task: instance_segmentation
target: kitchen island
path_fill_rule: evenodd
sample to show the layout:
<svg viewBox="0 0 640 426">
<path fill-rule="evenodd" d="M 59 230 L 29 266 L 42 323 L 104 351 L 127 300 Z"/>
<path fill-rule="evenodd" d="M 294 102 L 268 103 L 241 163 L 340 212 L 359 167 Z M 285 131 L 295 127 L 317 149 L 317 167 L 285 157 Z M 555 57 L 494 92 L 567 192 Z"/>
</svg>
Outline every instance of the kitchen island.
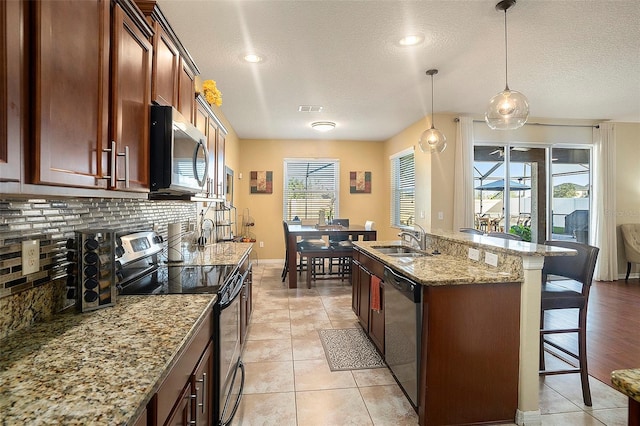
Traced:
<svg viewBox="0 0 640 426">
<path fill-rule="evenodd" d="M 541 269 L 545 256 L 573 255 L 574 251 L 521 242 L 476 235 L 440 231 L 426 234 L 426 254 L 437 253 L 436 255 L 417 256 L 394 253 L 388 248 L 410 244 L 403 241 L 383 241 L 355 242 L 356 251 L 366 258 L 362 263 L 367 270 L 360 277 L 360 300 L 355 301 L 357 291 L 354 287 L 354 307 L 366 331 L 362 318 L 368 314 L 368 333 L 379 349 L 380 328 L 387 313 L 369 309 L 368 275 L 382 278 L 380 270 L 385 267 L 423 287 L 422 328 L 422 352 L 420 361 L 420 401 L 418 405 L 420 424 L 451 424 L 510 421 L 520 424 L 539 423 L 538 378 L 539 331 Z M 387 286 L 383 282 L 382 301 Z"/>
</svg>

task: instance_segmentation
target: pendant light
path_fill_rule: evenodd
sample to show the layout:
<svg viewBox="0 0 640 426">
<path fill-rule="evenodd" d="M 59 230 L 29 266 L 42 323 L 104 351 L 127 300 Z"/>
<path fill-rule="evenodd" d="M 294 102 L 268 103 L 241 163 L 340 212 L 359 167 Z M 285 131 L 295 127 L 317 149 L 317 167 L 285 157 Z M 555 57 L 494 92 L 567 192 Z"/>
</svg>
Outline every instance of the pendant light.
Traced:
<svg viewBox="0 0 640 426">
<path fill-rule="evenodd" d="M 419 145 L 423 153 L 428 151 L 440 153 L 444 151 L 447 145 L 445 135 L 434 127 L 433 108 L 433 76 L 438 73 L 438 69 L 431 69 L 426 71 L 427 75 L 431 76 L 431 127 L 422 133 L 419 141 Z"/>
<path fill-rule="evenodd" d="M 509 89 L 508 82 L 508 63 L 507 40 L 507 10 L 515 4 L 517 0 L 502 0 L 494 7 L 499 11 L 504 11 L 505 43 L 505 89 L 493 97 L 490 102 L 485 114 L 485 121 L 490 128 L 496 130 L 511 130 L 521 128 L 526 122 L 529 115 L 529 106 L 527 98 L 520 92 Z"/>
</svg>

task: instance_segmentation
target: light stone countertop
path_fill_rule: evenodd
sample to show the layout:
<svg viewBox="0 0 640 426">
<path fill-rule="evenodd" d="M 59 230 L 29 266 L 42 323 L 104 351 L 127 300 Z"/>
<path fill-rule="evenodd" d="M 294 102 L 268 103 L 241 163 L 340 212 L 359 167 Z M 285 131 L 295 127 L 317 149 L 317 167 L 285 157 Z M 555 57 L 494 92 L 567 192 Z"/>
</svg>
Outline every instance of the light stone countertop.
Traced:
<svg viewBox="0 0 640 426">
<path fill-rule="evenodd" d="M 384 246 L 407 245 L 398 240 L 389 241 L 358 241 L 353 244 L 366 253 L 379 260 L 386 265 L 421 284 L 433 286 L 439 285 L 474 284 L 508 282 L 519 282 L 523 280 L 521 268 L 511 268 L 504 270 L 493 267 L 481 262 L 446 254 L 442 254 L 410 258 L 389 256 L 375 249 L 375 247 Z M 428 249 L 427 253 L 432 252 Z"/>
<path fill-rule="evenodd" d="M 197 248 L 193 251 L 183 250 L 183 262 L 171 262 L 171 266 L 202 266 L 225 265 L 238 265 L 242 259 L 244 255 L 248 253 L 253 247 L 253 243 L 231 242 L 223 242 L 206 245 L 202 249 Z"/>
<path fill-rule="evenodd" d="M 640 402 L 640 367 L 635 369 L 614 370 L 611 374 L 611 381 L 615 388 L 636 401 Z"/>
<path fill-rule="evenodd" d="M 192 335 L 212 311 L 216 295 L 197 295 L 119 296 L 116 306 L 86 313 L 66 313 L 55 316 L 51 321 L 35 324 L 0 341 L 0 425 L 42 424 L 59 425 L 119 425 L 131 423 L 140 415 Z"/>
</svg>

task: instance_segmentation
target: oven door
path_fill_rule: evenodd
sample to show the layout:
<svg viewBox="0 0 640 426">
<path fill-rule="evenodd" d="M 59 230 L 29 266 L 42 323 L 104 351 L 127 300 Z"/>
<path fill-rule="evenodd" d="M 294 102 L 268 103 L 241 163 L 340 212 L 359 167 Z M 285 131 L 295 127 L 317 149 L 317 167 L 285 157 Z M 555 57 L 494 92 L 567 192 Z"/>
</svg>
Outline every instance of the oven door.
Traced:
<svg viewBox="0 0 640 426">
<path fill-rule="evenodd" d="M 244 366 L 240 358 L 241 353 L 240 332 L 240 306 L 242 287 L 247 273 L 242 275 L 237 274 L 223 289 L 220 295 L 219 336 L 219 398 L 217 398 L 218 416 L 219 425 L 227 425 L 231 423 L 239 405 L 244 384 Z"/>
</svg>

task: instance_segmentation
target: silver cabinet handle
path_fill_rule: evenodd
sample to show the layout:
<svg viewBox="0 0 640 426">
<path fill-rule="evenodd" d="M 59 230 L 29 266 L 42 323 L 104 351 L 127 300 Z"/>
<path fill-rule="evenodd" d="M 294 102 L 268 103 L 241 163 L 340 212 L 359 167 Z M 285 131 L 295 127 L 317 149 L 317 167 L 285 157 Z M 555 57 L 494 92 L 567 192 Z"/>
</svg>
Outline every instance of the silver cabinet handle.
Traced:
<svg viewBox="0 0 640 426">
<path fill-rule="evenodd" d="M 201 407 L 201 412 L 205 414 L 206 408 L 206 378 L 207 374 L 203 372 L 202 379 L 200 380 L 196 380 L 197 383 L 202 383 L 202 403 L 198 404 L 199 407 Z"/>
<path fill-rule="evenodd" d="M 124 157 L 125 163 L 124 179 L 117 179 L 117 181 L 124 182 L 125 182 L 125 188 L 129 188 L 130 186 L 130 178 L 129 174 L 130 166 L 130 162 L 129 147 L 125 145 L 125 149 L 124 153 L 119 153 L 115 154 L 119 157 Z M 115 149 L 113 147 L 112 150 L 112 158 L 116 157 L 114 155 Z M 114 162 L 115 164 L 115 159 Z"/>
<path fill-rule="evenodd" d="M 115 168 L 116 166 L 116 156 L 115 141 L 111 141 L 111 148 L 106 148 L 102 151 L 110 153 L 109 170 L 109 174 L 102 177 L 102 179 L 109 179 L 109 186 L 113 188 L 116 184 Z"/>
</svg>

